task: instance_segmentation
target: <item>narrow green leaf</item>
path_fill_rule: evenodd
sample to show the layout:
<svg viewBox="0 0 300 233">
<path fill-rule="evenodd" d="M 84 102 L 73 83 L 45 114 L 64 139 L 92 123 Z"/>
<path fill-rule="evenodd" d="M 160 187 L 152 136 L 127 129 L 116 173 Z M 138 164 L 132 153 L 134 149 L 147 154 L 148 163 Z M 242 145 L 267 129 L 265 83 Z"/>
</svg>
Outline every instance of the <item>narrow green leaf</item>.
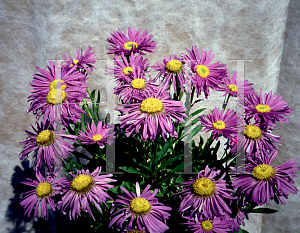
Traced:
<svg viewBox="0 0 300 233">
<path fill-rule="evenodd" d="M 252 213 L 257 213 L 272 214 L 280 211 L 274 209 L 268 208 L 256 208 L 251 211 L 249 212 Z"/>
<path fill-rule="evenodd" d="M 136 170 L 135 168 L 131 167 L 127 168 L 126 166 L 121 166 L 123 167 L 119 167 L 119 169 L 123 170 L 128 173 L 135 173 L 141 175 L 147 179 L 149 178 L 144 174 Z"/>
<path fill-rule="evenodd" d="M 195 127 L 189 135 L 185 141 L 184 145 L 186 145 L 191 139 L 193 137 L 199 132 L 201 131 L 202 127 L 203 126 L 199 126 L 199 125 Z"/>
<path fill-rule="evenodd" d="M 168 166 L 170 164 L 174 162 L 184 155 L 185 154 L 181 154 L 168 160 L 164 163 L 156 170 L 155 169 L 155 173 L 156 173 L 161 170 Z"/>
<path fill-rule="evenodd" d="M 91 102 L 94 102 L 94 100 L 96 89 L 92 91 L 90 96 L 91 100 Z"/>
<path fill-rule="evenodd" d="M 147 170 L 151 172 L 153 171 L 148 167 L 144 165 L 137 162 L 136 163 L 136 158 L 133 158 L 133 160 L 136 164 L 137 163 L 138 166 L 141 166 Z"/>
<path fill-rule="evenodd" d="M 171 139 L 167 141 L 167 142 L 159 152 L 156 157 L 155 160 L 155 165 L 164 157 L 168 149 L 173 145 L 172 142 L 173 144 L 173 140 L 171 137 Z"/>
<path fill-rule="evenodd" d="M 204 109 L 200 109 L 196 111 L 191 114 L 190 115 L 186 120 L 185 118 L 185 122 L 187 122 L 192 118 L 200 113 L 206 109 L 207 108 L 202 108 Z"/>
</svg>

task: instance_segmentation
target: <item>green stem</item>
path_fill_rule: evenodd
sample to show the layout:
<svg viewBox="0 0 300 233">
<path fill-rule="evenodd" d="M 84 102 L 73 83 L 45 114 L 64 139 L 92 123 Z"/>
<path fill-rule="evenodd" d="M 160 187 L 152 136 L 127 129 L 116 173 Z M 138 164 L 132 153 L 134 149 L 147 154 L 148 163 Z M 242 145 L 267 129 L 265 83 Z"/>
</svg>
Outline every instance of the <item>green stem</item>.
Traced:
<svg viewBox="0 0 300 233">
<path fill-rule="evenodd" d="M 88 106 L 87 102 L 85 98 L 83 98 L 83 101 L 86 106 L 87 107 L 85 107 L 92 121 L 92 123 L 94 123 L 95 124 L 90 110 Z"/>
<path fill-rule="evenodd" d="M 195 87 L 192 88 L 191 101 L 191 107 L 192 105 L 192 104 L 194 96 L 195 91 Z"/>
<path fill-rule="evenodd" d="M 223 106 L 223 110 L 225 110 L 229 100 L 230 96 L 228 93 L 227 99 L 225 104 L 226 95 L 224 101 L 222 108 Z"/>
</svg>

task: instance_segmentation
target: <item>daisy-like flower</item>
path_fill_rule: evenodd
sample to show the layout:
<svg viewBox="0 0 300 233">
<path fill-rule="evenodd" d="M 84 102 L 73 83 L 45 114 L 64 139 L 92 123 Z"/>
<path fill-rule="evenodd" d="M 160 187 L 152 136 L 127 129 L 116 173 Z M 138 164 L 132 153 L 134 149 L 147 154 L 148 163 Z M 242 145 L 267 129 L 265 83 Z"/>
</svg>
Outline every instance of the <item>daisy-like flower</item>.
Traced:
<svg viewBox="0 0 300 233">
<path fill-rule="evenodd" d="M 172 208 L 165 206 L 161 203 L 160 204 L 155 196 L 159 190 L 157 188 L 152 194 L 149 189 L 151 185 L 147 185 L 147 186 L 142 193 L 138 182 L 136 182 L 136 193 L 132 192 L 131 193 L 123 187 L 119 187 L 125 192 L 123 196 L 117 195 L 118 199 L 114 201 L 115 207 L 121 208 L 114 213 L 108 227 L 111 228 L 114 223 L 116 223 L 117 227 L 122 230 L 124 221 L 130 217 L 129 223 L 127 227 L 127 230 L 133 229 L 133 224 L 137 222 L 138 229 L 145 228 L 145 232 L 154 233 L 167 231 L 169 228 L 166 224 L 166 220 L 171 215 L 165 211 L 171 211 Z M 115 210 L 113 208 L 112 212 Z"/>
<path fill-rule="evenodd" d="M 152 66 L 153 69 L 159 72 L 155 79 L 162 77 L 164 84 L 165 82 L 169 84 L 171 79 L 172 79 L 174 91 L 176 92 L 177 90 L 176 83 L 177 85 L 177 79 L 182 92 L 184 92 L 185 76 L 185 71 L 183 70 L 183 66 L 184 62 L 177 56 L 175 55 L 171 55 L 170 58 L 166 57 L 164 59 L 161 64 L 159 61 L 156 65 Z M 189 88 L 190 92 L 192 91 Z"/>
<path fill-rule="evenodd" d="M 233 231 L 237 231 L 239 230 L 241 225 L 245 226 L 244 218 L 245 220 L 245 217 L 248 221 L 249 219 L 248 215 L 244 208 L 245 207 L 244 203 L 241 202 L 236 200 L 232 201 L 230 199 L 231 205 L 230 203 L 230 207 L 232 210 L 232 214 L 228 216 L 228 220 L 232 220 L 233 221 L 232 228 Z"/>
<path fill-rule="evenodd" d="M 297 167 L 298 163 L 295 162 L 295 158 L 291 159 L 283 164 L 279 166 L 271 166 L 271 164 L 274 160 L 278 153 L 278 151 L 274 151 L 268 156 L 258 157 L 255 162 L 252 158 L 248 158 L 248 162 L 241 166 L 245 169 L 241 170 L 240 168 L 231 167 L 230 175 L 232 180 L 232 184 L 233 186 L 241 196 L 246 196 L 249 200 L 254 202 L 260 206 L 264 204 L 269 204 L 270 200 L 274 199 L 277 203 L 282 202 L 280 203 L 285 204 L 283 197 L 288 198 L 289 193 L 296 194 L 298 190 L 294 185 L 293 187 L 294 182 L 292 177 L 297 177 L 296 174 L 300 167 Z"/>
<path fill-rule="evenodd" d="M 169 91 L 166 91 L 167 85 L 159 88 L 156 93 L 143 93 L 143 95 L 137 95 L 134 97 L 137 101 L 137 103 L 127 104 L 119 104 L 125 108 L 116 109 L 122 113 L 128 112 L 128 114 L 119 117 L 118 119 L 121 123 L 121 128 L 126 128 L 126 136 L 128 137 L 134 132 L 141 135 L 141 139 L 145 141 L 149 138 L 153 141 L 155 140 L 157 134 L 161 134 L 163 138 L 167 141 L 166 136 L 179 137 L 172 122 L 173 121 L 177 123 L 181 122 L 184 123 L 184 117 L 186 117 L 185 113 L 186 109 L 181 101 L 174 101 L 170 99 Z"/>
<path fill-rule="evenodd" d="M 46 124 L 36 122 L 37 128 L 36 130 L 31 124 L 31 126 L 35 133 L 25 130 L 27 134 L 28 138 L 24 142 L 20 142 L 20 144 L 24 144 L 23 151 L 18 155 L 21 161 L 26 157 L 29 161 L 28 156 L 32 151 L 37 157 L 34 166 L 36 168 L 40 168 L 44 163 L 51 171 L 54 169 L 54 165 L 62 165 L 61 159 L 67 159 L 70 152 L 72 153 L 74 146 L 65 141 L 67 139 L 75 143 L 78 136 L 73 135 L 69 135 L 65 134 L 65 130 L 58 131 L 51 125 L 49 121 L 46 121 Z"/>
<path fill-rule="evenodd" d="M 228 77 L 224 78 L 223 82 L 220 86 L 219 89 L 219 91 L 224 91 L 225 93 L 223 96 L 229 95 L 233 97 L 237 97 L 237 95 L 241 95 L 242 96 L 251 94 L 254 92 L 255 92 L 253 87 L 251 86 L 254 84 L 248 82 L 247 80 L 244 80 L 244 82 L 241 80 L 242 76 L 239 77 L 239 80 L 237 80 L 237 71 L 234 71 L 232 77 L 232 79 L 230 79 L 230 72 L 228 69 Z"/>
<path fill-rule="evenodd" d="M 28 181 L 20 182 L 23 184 L 36 188 L 23 194 L 29 194 L 24 197 L 20 203 L 26 210 L 24 216 L 28 213 L 28 217 L 29 217 L 35 205 L 34 218 L 41 217 L 39 214 L 39 208 L 41 208 L 41 211 L 42 218 L 48 220 L 48 214 L 47 201 L 54 212 L 57 206 L 52 198 L 58 194 L 63 194 L 65 188 L 69 183 L 66 178 L 60 178 L 54 181 L 54 180 L 60 172 L 50 175 L 48 175 L 46 180 L 39 170 L 36 170 L 36 176 L 37 180 L 34 180 L 27 178 Z"/>
<path fill-rule="evenodd" d="M 144 52 L 154 53 L 154 49 L 156 48 L 156 43 L 150 40 L 154 37 L 150 34 L 148 36 L 148 30 L 144 31 L 140 36 L 141 29 L 137 30 L 136 32 L 133 27 L 131 31 L 130 27 L 128 28 L 128 32 L 129 40 L 124 30 L 122 34 L 120 29 L 116 32 L 111 33 L 112 37 L 113 38 L 107 38 L 107 42 L 109 42 L 111 46 L 112 47 L 106 48 L 110 51 L 106 54 L 112 54 L 119 55 L 123 53 L 126 55 L 130 55 L 131 52 L 138 53 L 142 55 L 146 55 Z"/>
<path fill-rule="evenodd" d="M 218 141 L 218 135 L 222 135 L 226 138 L 231 138 L 230 134 L 236 134 L 237 132 L 237 127 L 241 128 L 243 126 L 241 125 L 237 126 L 237 114 L 232 110 L 227 109 L 225 113 L 225 115 L 223 108 L 220 112 L 219 108 L 214 108 L 212 114 L 208 114 L 205 116 L 200 116 L 199 118 L 201 123 L 204 128 L 202 131 L 212 131 L 214 141 L 215 137 Z"/>
<path fill-rule="evenodd" d="M 71 122 L 76 123 L 76 121 L 81 122 L 81 113 L 85 113 L 85 111 L 81 109 L 78 103 L 83 101 L 83 98 L 89 98 L 86 91 L 87 84 L 81 80 L 86 80 L 86 76 L 78 71 L 75 70 L 76 66 L 69 68 L 68 66 L 64 66 L 61 74 L 61 80 L 55 80 L 55 66 L 50 60 L 48 68 L 49 72 L 45 69 L 36 68 L 42 74 L 34 74 L 33 82 L 29 85 L 35 89 L 29 91 L 33 93 L 29 97 L 30 107 L 27 113 L 32 112 L 37 115 L 37 121 L 43 114 L 43 123 L 45 123 L 48 118 L 50 120 L 50 124 L 54 124 L 54 117 L 55 113 L 59 108 L 54 105 L 61 104 L 61 112 L 57 113 L 57 116 L 61 116 L 62 123 L 67 127 Z M 61 99 L 56 98 L 56 93 L 60 91 Z"/>
<path fill-rule="evenodd" d="M 231 210 L 226 203 L 225 200 L 233 200 L 237 198 L 230 195 L 233 190 L 227 188 L 226 180 L 222 179 L 226 176 L 225 172 L 219 180 L 213 179 L 222 171 L 214 171 L 215 168 L 209 169 L 208 164 L 204 170 L 200 171 L 196 178 L 191 179 L 181 184 L 184 186 L 182 191 L 175 194 L 182 194 L 182 199 L 178 212 L 185 213 L 183 212 L 188 211 L 190 217 L 194 217 L 197 215 L 212 219 L 214 216 L 219 217 L 226 215 L 231 214 Z"/>
<path fill-rule="evenodd" d="M 220 62 L 215 63 L 211 64 L 213 59 L 214 55 L 210 56 L 212 51 L 211 49 L 207 55 L 207 51 L 201 51 L 200 56 L 196 46 L 192 48 L 192 52 L 187 49 L 188 55 L 182 54 L 183 61 L 187 64 L 186 66 L 190 68 L 193 74 L 188 78 L 191 79 L 192 84 L 195 88 L 197 95 L 197 99 L 203 90 L 205 94 L 205 98 L 207 99 L 209 95 L 209 87 L 217 91 L 220 89 L 218 85 L 222 84 L 223 80 L 227 75 L 227 68 L 220 68 L 227 66 L 224 64 L 219 64 Z"/>
<path fill-rule="evenodd" d="M 132 100 L 134 100 L 134 96 L 142 94 L 146 94 L 146 92 L 151 92 L 149 93 L 157 92 L 159 86 L 155 85 L 155 81 L 154 79 L 146 80 L 146 79 L 141 70 L 139 66 L 136 68 L 133 64 L 133 69 L 132 77 L 128 78 L 121 86 L 115 87 L 115 89 L 114 94 L 118 95 L 124 102 L 129 102 Z"/>
<path fill-rule="evenodd" d="M 73 60 L 71 56 L 69 55 L 70 60 L 68 60 L 67 56 L 64 54 L 62 54 L 63 60 L 64 58 L 68 65 L 69 66 L 73 67 L 71 66 L 77 65 L 78 70 L 79 69 L 83 69 L 92 74 L 93 69 L 97 69 L 91 64 L 95 64 L 95 63 L 97 59 L 94 51 L 91 53 L 92 48 L 93 47 L 89 46 L 84 54 L 83 55 L 82 49 L 77 51 L 75 59 Z M 90 69 L 90 70 L 88 69 L 89 67 Z"/>
<path fill-rule="evenodd" d="M 243 104 L 245 108 L 245 114 L 256 119 L 256 121 L 266 122 L 271 121 L 274 125 L 275 121 L 277 121 L 282 124 L 286 122 L 287 123 L 291 123 L 283 116 L 288 116 L 292 114 L 292 108 L 288 108 L 288 103 L 285 101 L 281 101 L 282 97 L 283 96 L 277 97 L 276 94 L 272 94 L 272 90 L 269 94 L 264 93 L 264 98 L 262 98 L 262 89 L 260 90 L 260 94 L 259 96 L 254 92 L 253 94 L 246 96 L 245 100 Z"/>
<path fill-rule="evenodd" d="M 58 203 L 60 210 L 65 214 L 65 210 L 69 205 L 70 209 L 69 214 L 70 219 L 76 220 L 76 217 L 81 216 L 81 210 L 88 212 L 91 217 L 95 220 L 90 207 L 89 203 L 94 203 L 95 207 L 102 213 L 102 210 L 99 204 L 104 203 L 106 206 L 105 199 L 113 199 L 105 192 L 109 189 L 115 187 L 106 182 L 115 182 L 116 180 L 108 178 L 114 176 L 111 174 L 103 175 L 99 175 L 101 171 L 101 167 L 99 167 L 92 173 L 90 173 L 89 170 L 84 171 L 84 169 L 80 170 L 77 170 L 77 176 L 72 174 L 71 174 L 74 178 L 69 185 L 69 189 L 63 197 L 61 202 Z"/>
</svg>

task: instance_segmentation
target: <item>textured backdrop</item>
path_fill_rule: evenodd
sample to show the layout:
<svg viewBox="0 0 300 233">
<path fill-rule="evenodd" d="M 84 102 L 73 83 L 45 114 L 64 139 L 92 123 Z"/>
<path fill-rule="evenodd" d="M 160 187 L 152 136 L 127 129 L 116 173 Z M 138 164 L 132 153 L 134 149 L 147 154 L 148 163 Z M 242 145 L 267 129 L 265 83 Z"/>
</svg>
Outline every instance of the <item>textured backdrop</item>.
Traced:
<svg viewBox="0 0 300 233">
<path fill-rule="evenodd" d="M 35 67 L 46 68 L 46 60 L 60 57 L 64 53 L 73 57 L 79 48 L 85 50 L 90 44 L 100 60 L 96 63 L 97 69 L 87 82 L 91 89 L 100 89 L 103 102 L 106 98 L 106 79 L 103 73 L 106 59 L 112 57 L 106 55 L 107 37 L 119 28 L 127 31 L 129 26 L 149 31 L 157 45 L 156 53 L 146 55 L 151 65 L 171 54 L 179 55 L 194 45 L 205 50 L 211 49 L 215 55 L 213 62 L 225 63 L 231 71 L 236 69 L 236 63 L 227 61 L 231 59 L 250 59 L 255 61 L 245 63 L 245 79 L 254 84 L 256 92 L 261 88 L 265 92 L 274 91 L 294 109 L 293 114 L 289 119 L 291 124 L 280 125 L 275 134 L 281 135 L 282 146 L 274 165 L 278 165 L 295 156 L 300 163 L 299 147 L 300 125 L 297 121 L 300 115 L 297 103 L 300 98 L 299 86 L 300 82 L 298 74 L 300 26 L 299 16 L 300 0 L 257 0 L 253 1 L 241 0 L 166 1 L 160 0 L 110 1 L 37 1 L 4 0 L 0 2 L 0 39 L 0 70 L 1 74 L 0 85 L 1 120 L 0 149 L 1 153 L 0 170 L 0 192 L 1 197 L 0 208 L 0 232 L 74 232 L 80 227 L 79 223 L 66 223 L 68 218 L 51 216 L 49 221 L 31 221 L 23 217 L 23 211 L 19 204 L 18 193 L 20 189 L 19 182 L 29 175 L 25 165 L 19 162 L 18 155 L 21 151 L 20 142 L 25 140 L 24 129 L 31 129 L 29 124 L 34 124 L 34 118 L 32 114 L 25 115 L 29 105 L 27 101 L 30 89 L 28 85 L 36 71 Z M 273 215 L 250 214 L 250 221 L 246 221 L 245 229 L 252 233 L 299 232 L 300 212 L 299 205 L 299 194 L 289 197 L 285 206 L 272 203 L 271 207 L 281 211 Z M 210 101 L 223 100 L 222 94 L 211 91 Z M 212 104 L 200 104 L 194 108 L 204 107 L 211 108 Z M 295 185 L 299 187 L 300 180 L 296 178 Z M 154 77 L 155 72 L 149 74 Z"/>
</svg>

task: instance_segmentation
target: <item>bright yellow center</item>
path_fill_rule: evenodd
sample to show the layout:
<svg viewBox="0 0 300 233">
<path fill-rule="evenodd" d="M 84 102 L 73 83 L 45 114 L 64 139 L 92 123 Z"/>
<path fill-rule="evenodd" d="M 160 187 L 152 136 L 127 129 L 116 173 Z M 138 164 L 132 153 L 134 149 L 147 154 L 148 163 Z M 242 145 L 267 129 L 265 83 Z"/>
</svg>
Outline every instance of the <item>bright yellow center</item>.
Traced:
<svg viewBox="0 0 300 233">
<path fill-rule="evenodd" d="M 169 72 L 176 73 L 180 71 L 182 67 L 182 62 L 177 60 L 172 60 L 168 62 L 166 66 L 166 67 Z"/>
<path fill-rule="evenodd" d="M 61 98 L 54 98 L 59 95 L 58 94 L 58 93 L 60 89 L 53 89 L 49 91 L 47 95 L 47 101 L 49 104 L 53 104 L 53 105 L 61 103 L 66 99 L 66 94 L 64 90 L 61 90 Z"/>
<path fill-rule="evenodd" d="M 37 135 L 36 141 L 39 146 L 47 146 L 52 144 L 54 140 L 54 133 L 52 131 L 48 130 L 45 130 L 41 132 Z"/>
<path fill-rule="evenodd" d="M 128 50 L 131 50 L 132 47 L 137 48 L 138 46 L 136 42 L 128 42 L 124 44 L 124 48 Z"/>
<path fill-rule="evenodd" d="M 248 138 L 253 139 L 260 139 L 260 138 L 262 135 L 260 128 L 256 126 L 252 125 L 247 125 L 245 130 L 244 131 L 244 136 L 245 134 Z"/>
<path fill-rule="evenodd" d="M 50 83 L 49 88 L 50 91 L 56 89 L 56 87 L 60 81 L 62 83 L 65 81 L 61 80 L 54 80 Z M 62 86 L 59 88 L 64 89 L 66 88 L 66 85 L 60 85 Z"/>
<path fill-rule="evenodd" d="M 260 104 L 255 107 L 257 111 L 261 113 L 270 112 L 270 107 L 267 105 L 262 105 Z"/>
<path fill-rule="evenodd" d="M 97 141 L 101 140 L 102 138 L 103 137 L 99 134 L 94 136 L 93 136 L 92 140 L 96 142 Z"/>
<path fill-rule="evenodd" d="M 131 211 L 135 213 L 136 214 L 144 214 L 148 212 L 150 210 L 151 206 L 151 205 L 148 200 L 145 200 L 147 199 L 136 197 L 138 198 L 133 199 L 130 203 L 130 207 Z"/>
<path fill-rule="evenodd" d="M 203 197 L 208 197 L 214 194 L 215 192 L 215 185 L 212 180 L 211 180 L 207 178 L 204 177 L 197 179 L 193 184 L 192 186 L 195 194 L 200 196 Z"/>
<path fill-rule="evenodd" d="M 205 78 L 209 75 L 210 72 L 209 71 L 208 67 L 207 67 L 203 65 L 197 65 L 196 71 L 200 77 Z"/>
<path fill-rule="evenodd" d="M 146 83 L 144 79 L 134 79 L 131 83 L 132 87 L 136 89 L 141 89 L 145 88 L 146 84 Z"/>
<path fill-rule="evenodd" d="M 90 190 L 94 183 L 94 182 L 91 176 L 89 175 L 81 174 L 73 179 L 71 183 L 71 189 L 76 192 L 79 193 L 85 193 Z"/>
<path fill-rule="evenodd" d="M 213 122 L 213 127 L 217 129 L 224 129 L 225 127 L 225 123 L 222 121 L 218 121 L 214 123 Z"/>
<path fill-rule="evenodd" d="M 125 67 L 123 70 L 123 74 L 127 75 L 127 73 L 128 75 L 130 71 L 133 72 L 133 71 L 132 67 Z"/>
<path fill-rule="evenodd" d="M 213 228 L 212 223 L 208 220 L 204 221 L 201 222 L 201 223 L 203 230 L 209 231 Z"/>
<path fill-rule="evenodd" d="M 260 164 L 254 168 L 252 172 L 252 176 L 260 180 L 267 180 L 273 177 L 275 173 L 275 169 L 271 166 L 266 164 Z"/>
<path fill-rule="evenodd" d="M 51 184 L 47 182 L 42 182 L 41 184 L 40 182 L 36 189 L 35 192 L 36 190 L 36 195 L 41 198 L 43 198 L 49 196 L 53 191 Z"/>
<path fill-rule="evenodd" d="M 232 84 L 228 86 L 229 89 L 234 92 L 237 92 L 237 86 Z"/>
<path fill-rule="evenodd" d="M 163 105 L 162 101 L 154 98 L 148 98 L 144 100 L 143 100 L 141 105 L 140 108 L 141 111 L 144 112 L 152 114 L 161 112 L 163 109 Z"/>
<path fill-rule="evenodd" d="M 80 60 L 73 60 L 73 64 L 72 62 L 70 66 L 72 66 L 76 65 L 79 61 Z"/>
</svg>

